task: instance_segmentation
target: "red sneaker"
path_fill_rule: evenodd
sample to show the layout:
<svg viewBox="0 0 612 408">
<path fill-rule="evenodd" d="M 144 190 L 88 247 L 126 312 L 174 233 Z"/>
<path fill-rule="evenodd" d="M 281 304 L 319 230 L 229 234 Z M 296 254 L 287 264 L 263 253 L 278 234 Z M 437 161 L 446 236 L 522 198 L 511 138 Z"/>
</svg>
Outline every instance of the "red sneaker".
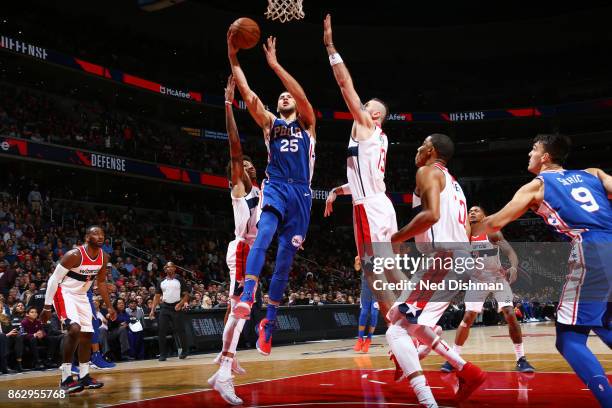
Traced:
<svg viewBox="0 0 612 408">
<path fill-rule="evenodd" d="M 355 352 L 359 352 L 363 349 L 362 348 L 364 342 L 362 338 L 360 337 L 359 337 L 356 343 L 353 348 L 353 349 Z"/>
<path fill-rule="evenodd" d="M 259 337 L 256 343 L 256 347 L 259 353 L 267 357 L 271 352 L 272 342 L 272 334 L 274 326 L 274 322 L 270 322 L 268 319 L 264 318 L 260 322 L 258 326 L 258 333 Z"/>
<path fill-rule="evenodd" d="M 248 319 L 250 316 L 253 302 L 249 301 L 239 301 L 241 302 L 237 303 L 232 312 L 233 312 L 235 317 L 241 319 Z"/>
<path fill-rule="evenodd" d="M 459 402 L 466 399 L 483 384 L 487 376 L 486 372 L 482 371 L 479 367 L 469 362 L 467 362 L 461 371 L 457 371 L 457 375 L 459 382 L 459 388 L 456 395 L 456 400 Z"/>
<path fill-rule="evenodd" d="M 371 338 L 370 340 L 369 338 L 364 341 L 363 340 L 363 344 L 361 350 L 364 353 L 368 353 L 370 345 L 371 345 Z"/>
<path fill-rule="evenodd" d="M 400 366 L 396 358 L 392 352 L 389 352 L 390 360 L 393 361 L 393 362 L 395 366 L 394 381 L 399 381 L 403 378 L 404 374 L 403 370 Z"/>
</svg>

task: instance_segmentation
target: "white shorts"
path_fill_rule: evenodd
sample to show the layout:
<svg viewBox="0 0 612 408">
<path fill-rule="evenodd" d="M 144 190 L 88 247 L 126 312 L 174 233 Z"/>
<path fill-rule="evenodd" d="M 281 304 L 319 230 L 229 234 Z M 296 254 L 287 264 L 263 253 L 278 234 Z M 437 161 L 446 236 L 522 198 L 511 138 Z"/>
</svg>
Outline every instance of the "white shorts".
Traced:
<svg viewBox="0 0 612 408">
<path fill-rule="evenodd" d="M 481 313 L 483 308 L 484 302 L 492 292 L 498 304 L 498 312 L 501 312 L 503 307 L 513 306 L 513 293 L 507 280 L 500 277 L 493 282 L 503 284 L 503 290 L 499 291 L 467 291 L 465 295 L 465 303 L 466 311 Z"/>
<path fill-rule="evenodd" d="M 230 284 L 229 295 L 235 299 L 240 296 L 235 294 L 235 292 L 238 286 L 236 285 L 243 282 L 246 274 L 246 265 L 248 254 L 250 250 L 250 247 L 246 241 L 235 239 L 228 244 L 228 249 L 226 259 L 227 265 L 229 269 L 230 279 Z"/>
<path fill-rule="evenodd" d="M 92 321 L 93 317 L 92 308 L 86 293 L 73 293 L 62 289 L 59 285 L 57 291 L 54 297 L 54 306 L 60 320 L 63 324 L 67 319 L 72 323 L 80 324 L 81 332 L 88 332 L 93 333 L 93 325 Z"/>
<path fill-rule="evenodd" d="M 365 246 L 373 243 L 386 242 L 390 242 L 393 234 L 398 231 L 396 215 L 392 202 L 383 192 L 376 195 L 357 200 L 353 204 L 353 213 L 354 233 L 357 247 L 359 252 Z"/>
</svg>

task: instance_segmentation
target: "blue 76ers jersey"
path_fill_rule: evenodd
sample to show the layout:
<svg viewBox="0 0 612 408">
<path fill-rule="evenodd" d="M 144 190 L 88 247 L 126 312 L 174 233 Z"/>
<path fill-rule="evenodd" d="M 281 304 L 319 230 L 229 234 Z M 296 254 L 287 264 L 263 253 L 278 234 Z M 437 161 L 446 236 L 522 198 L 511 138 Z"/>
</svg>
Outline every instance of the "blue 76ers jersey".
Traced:
<svg viewBox="0 0 612 408">
<path fill-rule="evenodd" d="M 612 233 L 612 207 L 608 199 L 607 194 L 599 178 L 583 170 L 564 170 L 562 171 L 544 171 L 537 177 L 544 182 L 544 201 L 537 212 L 544 218 L 547 223 L 556 229 L 560 233 L 575 238 L 586 231 L 599 231 Z"/>
<path fill-rule="evenodd" d="M 265 140 L 268 151 L 268 164 L 266 170 L 267 177 L 273 179 L 310 184 L 314 168 L 315 155 L 314 151 L 315 145 L 315 140 L 301 125 L 297 120 L 289 123 L 280 118 L 275 118 L 270 130 L 269 139 Z"/>
</svg>

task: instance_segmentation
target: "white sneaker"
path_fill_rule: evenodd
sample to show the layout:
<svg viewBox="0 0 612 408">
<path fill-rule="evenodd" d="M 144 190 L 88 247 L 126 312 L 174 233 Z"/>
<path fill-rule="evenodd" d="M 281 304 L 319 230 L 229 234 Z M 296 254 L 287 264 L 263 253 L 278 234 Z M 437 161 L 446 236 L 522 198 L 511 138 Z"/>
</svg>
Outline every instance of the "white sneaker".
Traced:
<svg viewBox="0 0 612 408">
<path fill-rule="evenodd" d="M 217 377 L 214 382 L 213 389 L 217 391 L 224 400 L 228 403 L 232 405 L 240 405 L 244 402 L 235 393 L 233 381 L 232 377 L 225 379 L 220 379 Z"/>
<path fill-rule="evenodd" d="M 247 371 L 243 368 L 240 365 L 236 356 L 233 357 L 232 365 L 231 369 L 234 374 L 241 375 L 246 374 Z M 220 366 L 222 356 L 222 352 L 220 352 L 215 358 L 212 362 Z"/>
</svg>

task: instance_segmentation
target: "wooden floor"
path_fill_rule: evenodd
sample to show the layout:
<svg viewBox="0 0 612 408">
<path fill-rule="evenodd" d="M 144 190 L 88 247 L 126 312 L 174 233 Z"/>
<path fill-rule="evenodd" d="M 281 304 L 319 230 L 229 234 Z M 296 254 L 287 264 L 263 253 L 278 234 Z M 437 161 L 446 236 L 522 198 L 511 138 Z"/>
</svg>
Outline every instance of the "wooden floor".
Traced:
<svg viewBox="0 0 612 408">
<path fill-rule="evenodd" d="M 101 390 L 89 390 L 60 402 L 35 403 L 33 399 L 20 406 L 67 406 L 101 408 L 106 406 L 205 390 L 209 388 L 206 379 L 218 369 L 212 362 L 214 354 L 189 356 L 185 361 L 173 357 L 162 363 L 156 360 L 122 363 L 112 370 L 92 370 L 93 376 L 106 384 Z M 352 349 L 355 339 L 317 342 L 287 346 L 274 347 L 270 357 L 262 357 L 254 350 L 238 351 L 239 360 L 248 373 L 235 378 L 236 385 L 339 369 L 381 369 L 394 367 L 388 358 L 384 336 L 375 336 L 369 354 L 355 353 Z M 463 352 L 464 357 L 489 371 L 513 371 L 515 360 L 512 345 L 505 326 L 474 328 Z M 529 323 L 523 325 L 524 344 L 528 359 L 539 372 L 571 373 L 571 369 L 556 351 L 553 323 Z M 0 389 L 52 389 L 58 386 L 59 370 L 49 371 L 0 376 Z M 608 373 L 612 372 L 612 352 L 595 336 L 589 338 L 589 345 Z M 436 355 L 431 355 L 422 361 L 423 369 L 436 371 L 443 360 Z M 448 331 L 443 335 L 450 344 L 454 338 L 454 331 Z M 0 398 L 0 406 L 15 406 Z"/>
</svg>

